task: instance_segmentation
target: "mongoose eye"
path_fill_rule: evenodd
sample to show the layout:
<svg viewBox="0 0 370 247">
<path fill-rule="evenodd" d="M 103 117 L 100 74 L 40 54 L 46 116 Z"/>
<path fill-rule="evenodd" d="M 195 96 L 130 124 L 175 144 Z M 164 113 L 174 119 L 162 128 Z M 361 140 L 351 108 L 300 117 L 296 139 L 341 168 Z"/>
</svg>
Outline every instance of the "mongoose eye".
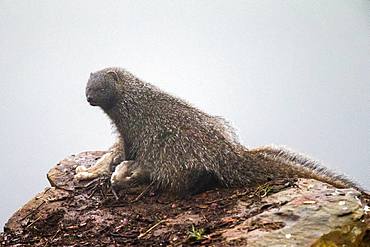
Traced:
<svg viewBox="0 0 370 247">
<path fill-rule="evenodd" d="M 101 88 L 99 87 L 94 89 L 97 93 L 98 91 L 101 92 L 105 91 L 105 88 Z"/>
</svg>

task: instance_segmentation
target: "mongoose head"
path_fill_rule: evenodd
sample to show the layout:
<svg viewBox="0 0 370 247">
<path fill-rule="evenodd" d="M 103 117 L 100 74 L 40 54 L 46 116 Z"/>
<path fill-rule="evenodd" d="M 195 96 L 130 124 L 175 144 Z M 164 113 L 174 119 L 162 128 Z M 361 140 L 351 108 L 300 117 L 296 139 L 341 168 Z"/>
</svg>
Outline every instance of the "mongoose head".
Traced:
<svg viewBox="0 0 370 247">
<path fill-rule="evenodd" d="M 117 73 L 113 70 L 106 69 L 91 74 L 86 87 L 86 97 L 88 102 L 93 106 L 98 106 L 105 110 L 109 110 L 111 108 L 116 104 L 118 99 L 116 89 L 116 84 L 118 81 L 118 77 Z"/>
</svg>

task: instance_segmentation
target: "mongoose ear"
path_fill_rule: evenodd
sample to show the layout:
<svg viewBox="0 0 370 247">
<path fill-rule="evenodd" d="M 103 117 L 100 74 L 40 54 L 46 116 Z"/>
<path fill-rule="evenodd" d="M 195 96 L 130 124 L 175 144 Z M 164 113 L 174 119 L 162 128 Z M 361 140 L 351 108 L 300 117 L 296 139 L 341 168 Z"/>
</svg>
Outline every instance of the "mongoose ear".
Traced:
<svg viewBox="0 0 370 247">
<path fill-rule="evenodd" d="M 115 80 L 116 81 L 118 82 L 120 78 L 119 77 L 116 71 L 110 70 L 106 72 L 107 75 L 111 74 Z"/>
</svg>

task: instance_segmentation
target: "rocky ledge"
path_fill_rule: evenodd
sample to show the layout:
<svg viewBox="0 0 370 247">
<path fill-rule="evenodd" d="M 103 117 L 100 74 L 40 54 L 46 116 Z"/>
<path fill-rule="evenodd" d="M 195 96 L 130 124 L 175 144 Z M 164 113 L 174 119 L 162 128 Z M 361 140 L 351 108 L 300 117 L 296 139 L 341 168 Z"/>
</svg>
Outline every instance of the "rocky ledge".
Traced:
<svg viewBox="0 0 370 247">
<path fill-rule="evenodd" d="M 327 184 L 307 179 L 273 181 L 255 188 L 225 189 L 212 190 L 189 198 L 178 199 L 165 195 L 159 195 L 152 191 L 150 187 L 138 187 L 122 192 L 117 201 L 110 190 L 108 177 L 80 183 L 73 179 L 75 168 L 79 165 L 91 166 L 105 152 L 86 152 L 64 159 L 51 169 L 47 175 L 51 185 L 28 202 L 9 219 L 0 238 L 0 246 L 130 246 L 134 245 L 145 246 L 183 246 L 194 245 L 217 246 L 364 246 L 370 246 L 370 228 L 369 195 L 360 193 L 353 189 L 337 189 Z"/>
</svg>

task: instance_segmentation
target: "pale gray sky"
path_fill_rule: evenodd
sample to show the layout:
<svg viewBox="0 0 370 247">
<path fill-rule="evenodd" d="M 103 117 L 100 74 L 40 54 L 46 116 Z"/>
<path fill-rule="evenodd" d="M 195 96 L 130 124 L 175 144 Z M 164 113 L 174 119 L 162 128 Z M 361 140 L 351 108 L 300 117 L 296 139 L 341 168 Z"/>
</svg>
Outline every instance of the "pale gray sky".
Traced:
<svg viewBox="0 0 370 247">
<path fill-rule="evenodd" d="M 0 81 L 1 85 L 0 98 L 0 156 L 2 160 L 0 167 L 0 226 L 19 207 L 47 185 L 46 173 L 56 163 L 68 155 L 87 150 L 107 149 L 114 140 L 109 121 L 99 109 L 89 106 L 85 101 L 84 88 L 90 72 L 109 66 L 119 66 L 127 68 L 135 74 L 167 91 L 183 98 L 211 114 L 222 115 L 232 122 L 237 129 L 244 144 L 251 147 L 273 143 L 286 145 L 320 160 L 333 171 L 346 174 L 365 187 L 370 188 L 369 122 L 370 60 L 370 1 L 345 0 L 299 1 L 295 0 L 249 1 L 66 1 L 28 1 L 0 0 Z"/>
</svg>

